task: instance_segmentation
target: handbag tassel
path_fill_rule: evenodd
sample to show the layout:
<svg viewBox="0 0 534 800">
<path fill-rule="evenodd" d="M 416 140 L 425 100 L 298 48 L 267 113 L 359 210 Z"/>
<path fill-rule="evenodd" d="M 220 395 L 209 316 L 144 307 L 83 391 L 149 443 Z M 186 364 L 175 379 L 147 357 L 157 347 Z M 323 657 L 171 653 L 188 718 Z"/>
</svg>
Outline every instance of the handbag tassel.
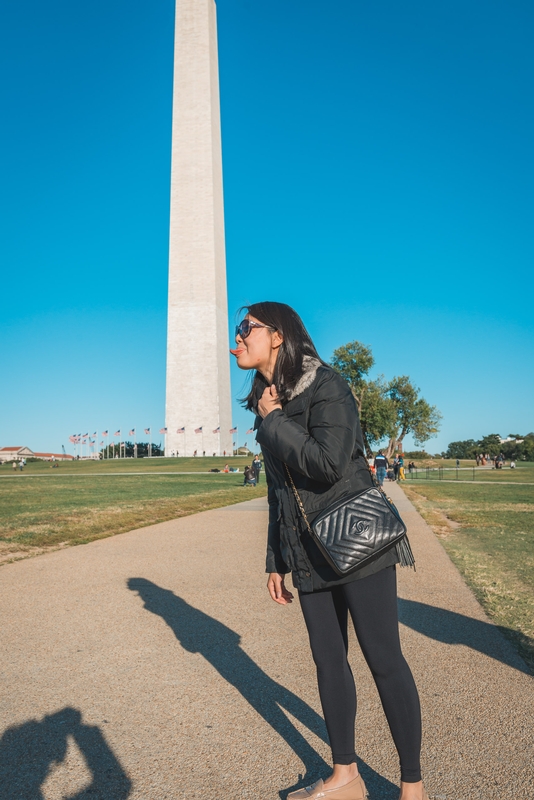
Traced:
<svg viewBox="0 0 534 800">
<path fill-rule="evenodd" d="M 396 545 L 396 550 L 399 560 L 400 567 L 413 567 L 415 572 L 415 560 L 407 535 L 405 535 Z"/>
</svg>

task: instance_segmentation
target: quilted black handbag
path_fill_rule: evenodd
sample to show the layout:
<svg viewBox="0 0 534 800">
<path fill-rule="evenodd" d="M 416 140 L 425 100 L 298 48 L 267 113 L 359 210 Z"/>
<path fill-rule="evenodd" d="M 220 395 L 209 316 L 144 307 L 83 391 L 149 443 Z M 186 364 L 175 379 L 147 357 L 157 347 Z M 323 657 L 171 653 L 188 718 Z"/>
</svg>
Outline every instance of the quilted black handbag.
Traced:
<svg viewBox="0 0 534 800">
<path fill-rule="evenodd" d="M 310 525 L 307 515 L 287 464 L 285 468 L 299 509 L 309 532 L 327 561 L 338 575 L 344 576 L 357 569 L 391 548 L 396 547 L 401 566 L 415 566 L 415 561 L 407 536 L 407 530 L 395 506 L 378 484 L 336 502 L 320 513 Z"/>
</svg>

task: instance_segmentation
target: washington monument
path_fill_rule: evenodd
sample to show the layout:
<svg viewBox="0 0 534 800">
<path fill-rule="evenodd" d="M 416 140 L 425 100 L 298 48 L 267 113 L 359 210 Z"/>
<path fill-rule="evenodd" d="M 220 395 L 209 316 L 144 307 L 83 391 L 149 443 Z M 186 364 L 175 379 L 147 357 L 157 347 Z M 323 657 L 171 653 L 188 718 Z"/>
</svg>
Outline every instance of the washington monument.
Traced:
<svg viewBox="0 0 534 800">
<path fill-rule="evenodd" d="M 216 12 L 214 0 L 176 0 L 172 142 L 166 406 L 166 456 L 173 452 L 185 455 L 232 452 L 228 324 L 220 119 Z"/>
</svg>

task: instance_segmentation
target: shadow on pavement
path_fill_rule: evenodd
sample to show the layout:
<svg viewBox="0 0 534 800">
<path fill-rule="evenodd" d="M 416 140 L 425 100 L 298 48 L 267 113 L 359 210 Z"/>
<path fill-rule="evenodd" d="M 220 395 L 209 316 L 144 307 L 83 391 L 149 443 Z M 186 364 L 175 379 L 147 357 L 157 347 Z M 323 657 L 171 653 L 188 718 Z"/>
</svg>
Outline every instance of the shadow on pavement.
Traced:
<svg viewBox="0 0 534 800">
<path fill-rule="evenodd" d="M 91 784 L 75 794 L 65 796 L 62 800 L 125 800 L 130 794 L 132 784 L 98 727 L 83 724 L 81 714 L 77 709 L 66 707 L 58 712 L 44 717 L 41 721 L 32 720 L 7 729 L 0 740 L 0 795 L 3 800 L 42 800 L 43 796 L 41 789 L 52 767 L 65 760 L 68 744 L 68 737 L 72 737 L 83 755 L 88 768 L 92 774 Z"/>
<path fill-rule="evenodd" d="M 457 644 L 464 645 L 526 674 L 531 674 L 527 666 L 520 657 L 511 651 L 511 645 L 501 647 L 496 633 L 499 629 L 492 624 L 471 618 L 461 614 L 415 601 L 399 598 L 399 622 L 428 637 L 447 644 Z"/>
<path fill-rule="evenodd" d="M 308 784 L 329 773 L 330 768 L 280 709 L 285 709 L 322 740 L 329 743 L 323 719 L 307 704 L 296 695 L 268 676 L 240 647 L 241 636 L 225 625 L 192 606 L 169 590 L 164 589 L 143 578 L 130 578 L 127 587 L 139 594 L 147 610 L 163 618 L 185 650 L 202 655 L 230 685 L 234 686 L 243 697 L 272 728 L 282 737 L 304 764 L 306 775 L 300 777 L 296 784 L 280 792 L 280 797 L 285 798 L 288 792 Z M 398 797 L 398 791 L 392 784 L 365 765 L 361 764 L 362 775 L 384 800 Z"/>
</svg>

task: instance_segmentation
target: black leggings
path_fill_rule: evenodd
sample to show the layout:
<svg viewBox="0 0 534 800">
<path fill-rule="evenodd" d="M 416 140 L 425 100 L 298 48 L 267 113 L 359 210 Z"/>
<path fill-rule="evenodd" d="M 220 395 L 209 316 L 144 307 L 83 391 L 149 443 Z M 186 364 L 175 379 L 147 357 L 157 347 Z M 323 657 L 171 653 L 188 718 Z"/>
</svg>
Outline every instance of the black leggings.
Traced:
<svg viewBox="0 0 534 800">
<path fill-rule="evenodd" d="M 298 593 L 309 635 L 311 648 L 317 671 L 320 697 L 335 764 L 349 764 L 356 761 L 355 742 L 356 691 L 352 672 L 347 660 L 348 644 L 347 632 L 348 614 L 350 610 L 359 644 L 375 681 L 400 761 L 402 782 L 416 782 L 420 781 L 421 714 L 418 694 L 411 671 L 402 654 L 399 637 L 397 610 L 396 571 L 394 565 L 367 577 L 330 589 L 308 593 Z"/>
</svg>

